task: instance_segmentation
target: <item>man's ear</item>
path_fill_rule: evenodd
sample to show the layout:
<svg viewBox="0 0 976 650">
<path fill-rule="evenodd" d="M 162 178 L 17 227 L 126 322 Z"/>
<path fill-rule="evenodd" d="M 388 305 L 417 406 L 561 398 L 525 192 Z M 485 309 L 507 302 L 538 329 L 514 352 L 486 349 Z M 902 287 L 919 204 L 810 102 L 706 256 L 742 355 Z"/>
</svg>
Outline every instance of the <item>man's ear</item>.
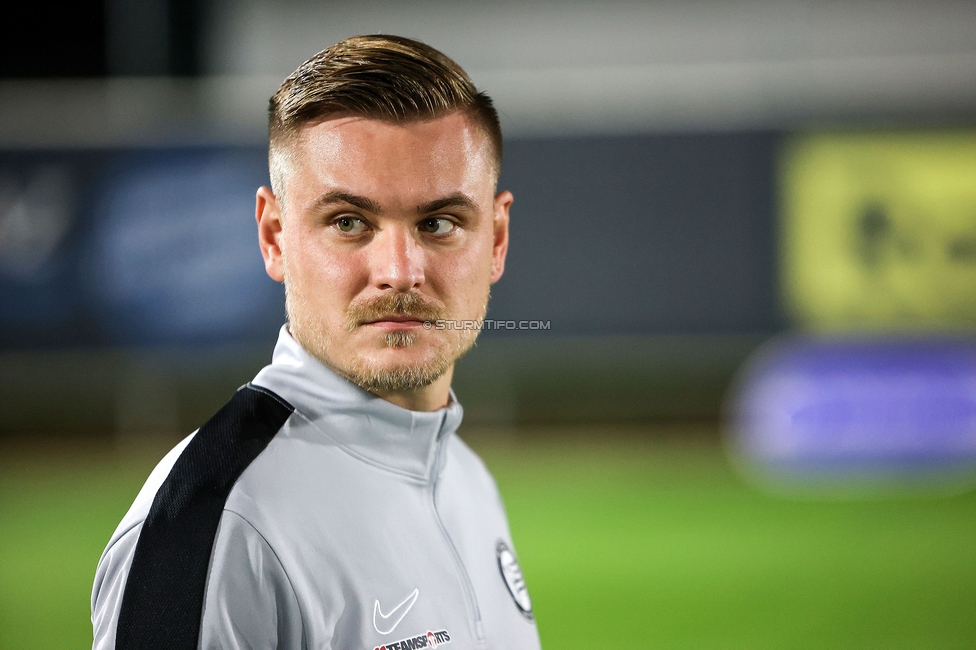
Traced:
<svg viewBox="0 0 976 650">
<path fill-rule="evenodd" d="M 277 198 L 269 187 L 263 186 L 256 191 L 256 216 L 259 244 L 264 261 L 267 274 L 277 282 L 284 282 L 284 274 L 281 249 L 282 229 L 282 220 L 281 207 Z"/>
<path fill-rule="evenodd" d="M 514 200 L 512 193 L 508 191 L 502 191 L 495 196 L 494 203 L 494 216 L 493 220 L 494 238 L 492 257 L 492 263 L 491 284 L 497 282 L 502 276 L 504 271 L 509 239 L 509 216 L 510 208 Z"/>
</svg>

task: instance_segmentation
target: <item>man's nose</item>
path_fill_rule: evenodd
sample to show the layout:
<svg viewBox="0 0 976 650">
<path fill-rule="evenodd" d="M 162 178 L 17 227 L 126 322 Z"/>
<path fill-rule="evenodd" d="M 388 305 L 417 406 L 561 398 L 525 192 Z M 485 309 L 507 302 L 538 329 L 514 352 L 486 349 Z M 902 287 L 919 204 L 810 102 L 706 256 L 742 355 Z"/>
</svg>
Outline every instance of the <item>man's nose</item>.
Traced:
<svg viewBox="0 0 976 650">
<path fill-rule="evenodd" d="M 381 289 L 393 289 L 399 292 L 405 292 L 420 287 L 424 282 L 424 252 L 420 244 L 406 227 L 389 227 L 380 232 L 371 243 L 371 261 L 373 285 Z"/>
</svg>

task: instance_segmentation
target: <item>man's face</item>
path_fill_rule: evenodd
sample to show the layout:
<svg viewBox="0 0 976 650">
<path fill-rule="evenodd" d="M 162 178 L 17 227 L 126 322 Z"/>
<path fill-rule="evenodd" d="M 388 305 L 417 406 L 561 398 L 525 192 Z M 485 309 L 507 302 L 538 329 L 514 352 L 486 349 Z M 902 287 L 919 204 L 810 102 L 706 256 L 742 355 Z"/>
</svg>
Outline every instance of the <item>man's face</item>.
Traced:
<svg viewBox="0 0 976 650">
<path fill-rule="evenodd" d="M 258 217 L 261 245 L 269 276 L 285 283 L 290 332 L 306 350 L 359 385 L 377 393 L 419 390 L 449 373 L 455 361 L 473 344 L 477 329 L 439 328 L 432 321 L 477 321 L 485 316 L 490 285 L 502 275 L 507 245 L 510 192 L 494 193 L 496 175 L 488 139 L 463 113 L 455 113 L 430 121 L 396 125 L 357 116 L 332 119 L 305 128 L 287 151 L 284 206 L 264 187 L 258 194 Z"/>
</svg>

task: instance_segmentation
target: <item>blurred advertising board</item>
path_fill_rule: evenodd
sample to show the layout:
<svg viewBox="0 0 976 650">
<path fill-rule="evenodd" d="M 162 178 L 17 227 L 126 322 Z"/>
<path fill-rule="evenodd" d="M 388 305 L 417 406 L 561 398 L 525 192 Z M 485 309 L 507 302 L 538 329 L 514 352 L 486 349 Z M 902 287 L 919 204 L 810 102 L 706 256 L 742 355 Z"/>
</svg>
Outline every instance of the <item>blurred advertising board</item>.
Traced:
<svg viewBox="0 0 976 650">
<path fill-rule="evenodd" d="M 796 324 L 815 330 L 934 330 L 968 329 L 976 325 L 976 131 L 936 131 L 808 134 L 791 138 L 784 149 L 780 168 L 782 289 L 786 309 Z"/>
<path fill-rule="evenodd" d="M 786 312 L 805 335 L 781 337 L 760 349 L 744 366 L 727 398 L 727 421 L 731 456 L 749 478 L 778 491 L 842 495 L 897 491 L 943 492 L 971 487 L 976 481 L 976 316 L 976 130 L 900 132 L 845 132 L 802 134 L 787 139 L 779 161 L 781 293 Z"/>
<path fill-rule="evenodd" d="M 976 480 L 976 344 L 973 340 L 924 337 L 821 337 L 786 337 L 765 345 L 744 367 L 728 399 L 727 427 L 733 460 L 753 479 L 776 490 L 861 493 L 865 490 L 953 490 L 971 487 Z"/>
<path fill-rule="evenodd" d="M 135 345 L 209 344 L 271 338 L 284 319 L 282 289 L 265 275 L 257 244 L 253 199 L 256 188 L 268 182 L 265 152 L 259 149 L 183 148 L 52 152 L 5 152 L 0 157 L 0 346 L 8 349 Z"/>
</svg>

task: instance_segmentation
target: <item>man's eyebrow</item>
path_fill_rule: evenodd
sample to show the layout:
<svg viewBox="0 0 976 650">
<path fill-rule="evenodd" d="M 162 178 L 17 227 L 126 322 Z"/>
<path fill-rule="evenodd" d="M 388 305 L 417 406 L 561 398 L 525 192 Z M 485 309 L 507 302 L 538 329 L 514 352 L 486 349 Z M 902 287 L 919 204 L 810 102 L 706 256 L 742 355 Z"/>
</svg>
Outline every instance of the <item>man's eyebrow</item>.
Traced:
<svg viewBox="0 0 976 650">
<path fill-rule="evenodd" d="M 341 190 L 332 190 L 320 196 L 315 202 L 316 208 L 323 208 L 339 204 L 349 204 L 368 212 L 375 214 L 381 212 L 380 206 L 374 201 L 366 197 L 354 194 Z"/>
<path fill-rule="evenodd" d="M 421 214 L 428 214 L 442 210 L 446 208 L 459 208 L 474 212 L 478 210 L 476 203 L 468 196 L 460 192 L 455 193 L 418 206 L 417 211 Z"/>
</svg>

